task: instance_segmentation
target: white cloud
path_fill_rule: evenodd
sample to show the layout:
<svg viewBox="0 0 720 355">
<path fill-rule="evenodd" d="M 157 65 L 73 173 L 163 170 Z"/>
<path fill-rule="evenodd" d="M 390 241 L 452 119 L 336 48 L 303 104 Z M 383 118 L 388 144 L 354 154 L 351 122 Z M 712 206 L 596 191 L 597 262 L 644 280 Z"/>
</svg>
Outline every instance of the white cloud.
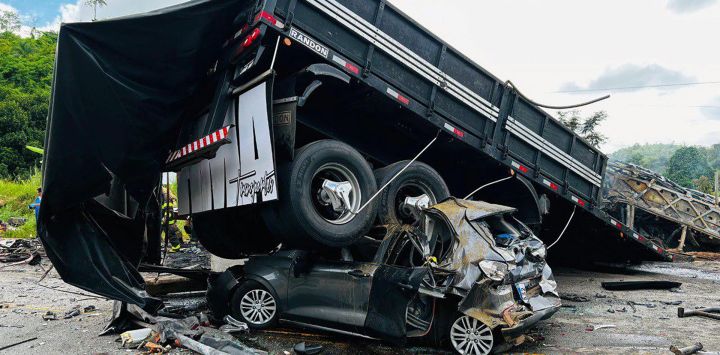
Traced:
<svg viewBox="0 0 720 355">
<path fill-rule="evenodd" d="M 133 0 L 108 0 L 106 6 L 101 6 L 97 8 L 97 16 L 98 20 L 106 19 L 135 14 L 146 12 L 178 4 L 188 0 L 145 0 L 141 1 Z M 49 26 L 55 26 L 57 29 L 61 23 L 91 21 L 93 18 L 93 7 L 86 4 L 86 0 L 77 0 L 76 2 L 62 4 L 59 9 L 59 15 Z"/>
<path fill-rule="evenodd" d="M 720 96 L 717 96 L 706 104 L 700 107 L 701 111 L 708 119 L 715 120 L 720 120 Z M 720 135 L 716 136 L 720 138 Z"/>
<path fill-rule="evenodd" d="M 15 13 L 19 15 L 21 21 L 24 22 L 27 20 L 27 17 L 22 14 L 20 14 L 18 10 L 12 6 L 8 4 L 0 2 L 0 12 L 10 12 Z M 21 36 L 26 37 L 30 36 L 32 31 L 32 27 L 23 24 L 20 28 L 16 33 Z"/>
<path fill-rule="evenodd" d="M 717 3 L 717 0 L 668 0 L 667 8 L 674 12 L 682 14 L 695 12 L 711 6 Z"/>
<path fill-rule="evenodd" d="M 654 64 L 642 66 L 634 64 L 625 64 L 620 66 L 607 69 L 595 79 L 586 85 L 579 85 L 573 82 L 561 85 L 561 91 L 568 92 L 594 91 L 603 90 L 609 91 L 614 90 L 636 91 L 651 86 L 664 86 L 664 90 L 675 89 L 680 86 L 668 86 L 671 85 L 684 84 L 696 81 L 696 79 L 679 71 L 666 68 L 660 65 Z"/>
</svg>

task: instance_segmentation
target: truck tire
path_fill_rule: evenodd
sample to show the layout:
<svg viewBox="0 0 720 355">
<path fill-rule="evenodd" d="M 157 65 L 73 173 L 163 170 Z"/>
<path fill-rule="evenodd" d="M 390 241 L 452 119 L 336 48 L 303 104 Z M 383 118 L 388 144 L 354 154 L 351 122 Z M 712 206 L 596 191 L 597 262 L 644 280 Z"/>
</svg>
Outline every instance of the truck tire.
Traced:
<svg viewBox="0 0 720 355">
<path fill-rule="evenodd" d="M 279 243 L 267 230 L 255 211 L 248 211 L 241 208 L 230 208 L 193 215 L 193 228 L 201 245 L 214 255 L 227 259 L 242 259 L 254 254 L 265 254 L 277 248 Z"/>
<path fill-rule="evenodd" d="M 376 203 L 370 203 L 364 210 L 357 214 L 350 213 L 363 206 L 377 190 L 375 179 L 370 166 L 363 156 L 349 145 L 333 140 L 321 140 L 309 144 L 297 150 L 294 160 L 278 167 L 278 179 L 279 201 L 273 206 L 263 209 L 263 217 L 271 232 L 280 237 L 284 247 L 309 248 L 317 246 L 342 247 L 349 246 L 368 232 L 372 226 L 376 213 Z M 322 183 L 326 180 L 337 182 L 348 182 L 352 187 L 349 198 L 349 211 L 337 212 L 327 200 L 327 195 L 322 190 Z"/>
<path fill-rule="evenodd" d="M 383 225 L 392 224 L 412 224 L 415 220 L 412 215 L 402 210 L 401 206 L 406 197 L 417 197 L 426 193 L 430 199 L 431 205 L 442 201 L 451 196 L 448 188 L 440 174 L 427 164 L 416 161 L 411 165 L 388 186 L 378 197 L 378 222 Z M 407 165 L 411 161 L 401 161 L 375 171 L 378 188 L 382 187 Z"/>
</svg>

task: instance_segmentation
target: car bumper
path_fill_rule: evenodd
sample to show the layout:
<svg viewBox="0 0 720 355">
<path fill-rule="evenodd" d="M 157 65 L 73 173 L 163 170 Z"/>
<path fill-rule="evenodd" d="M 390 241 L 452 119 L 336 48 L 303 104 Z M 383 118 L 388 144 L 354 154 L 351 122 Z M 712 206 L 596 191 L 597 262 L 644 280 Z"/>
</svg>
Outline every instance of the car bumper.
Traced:
<svg viewBox="0 0 720 355">
<path fill-rule="evenodd" d="M 560 306 L 561 305 L 557 305 L 538 311 L 534 313 L 530 316 L 518 322 L 515 326 L 508 328 L 501 329 L 502 335 L 506 338 L 515 338 L 521 335 L 526 331 L 541 321 L 547 319 L 559 310 Z"/>
</svg>

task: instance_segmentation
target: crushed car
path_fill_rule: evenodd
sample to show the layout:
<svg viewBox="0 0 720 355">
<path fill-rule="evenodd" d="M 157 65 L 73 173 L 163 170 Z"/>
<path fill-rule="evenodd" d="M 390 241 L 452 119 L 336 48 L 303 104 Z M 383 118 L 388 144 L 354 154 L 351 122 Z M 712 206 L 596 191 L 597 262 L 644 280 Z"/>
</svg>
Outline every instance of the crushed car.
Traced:
<svg viewBox="0 0 720 355">
<path fill-rule="evenodd" d="M 410 338 L 420 338 L 439 346 L 450 346 L 460 354 L 484 354 L 507 349 L 524 341 L 524 332 L 538 322 L 552 316 L 561 305 L 552 272 L 545 260 L 545 244 L 522 223 L 513 217 L 514 208 L 482 202 L 450 199 L 428 208 L 422 208 L 422 201 L 407 199 L 420 219 L 413 225 L 385 226 L 347 248 L 315 251 L 281 250 L 273 254 L 252 257 L 246 263 L 211 277 L 208 293 L 209 305 L 217 318 L 228 314 L 247 323 L 251 329 L 266 329 L 280 324 L 310 328 L 401 343 Z"/>
</svg>

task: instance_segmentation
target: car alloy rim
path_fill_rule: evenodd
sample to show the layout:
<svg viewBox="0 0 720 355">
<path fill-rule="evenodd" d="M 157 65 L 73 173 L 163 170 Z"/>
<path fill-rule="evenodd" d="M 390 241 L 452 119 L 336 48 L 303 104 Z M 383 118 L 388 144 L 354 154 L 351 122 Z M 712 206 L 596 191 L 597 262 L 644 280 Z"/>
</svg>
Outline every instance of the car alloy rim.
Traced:
<svg viewBox="0 0 720 355">
<path fill-rule="evenodd" d="M 489 354 L 493 346 L 493 335 L 491 329 L 486 325 L 476 319 L 466 316 L 460 316 L 453 324 L 451 330 L 451 341 L 455 350 L 462 354 Z"/>
<path fill-rule="evenodd" d="M 311 180 L 311 195 L 314 208 L 323 219 L 331 224 L 340 225 L 346 224 L 352 220 L 355 216 L 352 212 L 356 211 L 360 208 L 362 201 L 362 193 L 358 179 L 352 171 L 342 164 L 334 163 L 327 163 L 319 168 Z M 323 184 L 327 180 L 337 183 L 350 183 L 349 202 L 349 206 L 345 206 L 344 210 L 340 212 L 335 210 L 330 202 L 329 197 L 324 195 Z"/>
<path fill-rule="evenodd" d="M 248 292 L 242 297 L 240 307 L 243 317 L 250 323 L 258 325 L 269 322 L 274 317 L 276 310 L 276 303 L 274 297 L 267 291 L 260 289 L 256 289 Z"/>
</svg>

